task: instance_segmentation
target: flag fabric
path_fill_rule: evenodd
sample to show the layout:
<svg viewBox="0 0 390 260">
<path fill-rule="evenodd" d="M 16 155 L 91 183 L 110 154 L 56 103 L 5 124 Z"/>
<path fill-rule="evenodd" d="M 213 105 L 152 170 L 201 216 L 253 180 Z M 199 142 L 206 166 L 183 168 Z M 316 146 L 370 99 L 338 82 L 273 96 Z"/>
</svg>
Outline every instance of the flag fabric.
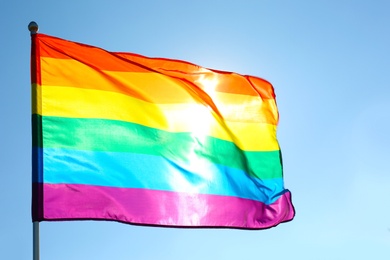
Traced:
<svg viewBox="0 0 390 260">
<path fill-rule="evenodd" d="M 32 80 L 33 181 L 32 214 L 33 221 L 72 220 L 109 220 L 132 224 L 183 227 L 218 227 L 252 229 L 268 228 L 293 219 L 294 211 L 289 190 L 284 188 L 280 148 L 276 136 L 278 113 L 273 86 L 261 78 L 208 69 L 183 61 L 161 58 L 150 58 L 130 53 L 109 52 L 100 48 L 41 34 L 34 34 L 32 38 L 31 76 Z"/>
</svg>

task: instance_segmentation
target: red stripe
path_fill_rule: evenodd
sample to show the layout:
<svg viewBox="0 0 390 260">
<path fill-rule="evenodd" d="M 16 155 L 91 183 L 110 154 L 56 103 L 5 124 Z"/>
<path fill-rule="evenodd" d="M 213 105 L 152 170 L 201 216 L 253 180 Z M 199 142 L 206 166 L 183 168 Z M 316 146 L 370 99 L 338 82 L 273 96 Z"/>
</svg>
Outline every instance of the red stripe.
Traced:
<svg viewBox="0 0 390 260">
<path fill-rule="evenodd" d="M 40 49 L 39 42 L 37 39 L 37 34 L 33 34 L 32 36 L 31 34 L 31 58 L 30 62 L 31 78 L 31 83 L 41 84 L 41 79 L 40 60 Z"/>
<path fill-rule="evenodd" d="M 52 184 L 44 184 L 42 189 L 44 194 L 43 203 L 43 216 L 35 215 L 33 221 L 52 220 L 110 220 L 133 224 L 185 227 L 224 227 L 250 229 L 260 229 L 272 227 L 290 220 L 294 217 L 294 211 L 291 201 L 291 196 L 289 192 L 284 193 L 275 203 L 269 205 L 256 201 L 225 196 L 183 193 L 141 189 L 131 189 L 84 185 Z"/>
</svg>

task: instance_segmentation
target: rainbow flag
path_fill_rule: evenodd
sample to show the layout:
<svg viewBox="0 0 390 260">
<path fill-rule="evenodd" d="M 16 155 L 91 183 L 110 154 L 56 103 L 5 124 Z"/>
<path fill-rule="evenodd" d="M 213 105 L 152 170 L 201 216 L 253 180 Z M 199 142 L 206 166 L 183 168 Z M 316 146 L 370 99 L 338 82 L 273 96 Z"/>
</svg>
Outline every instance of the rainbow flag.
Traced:
<svg viewBox="0 0 390 260">
<path fill-rule="evenodd" d="M 42 34 L 34 34 L 32 38 L 32 60 L 33 189 L 32 212 L 33 221 L 69 220 L 109 220 L 133 224 L 184 227 L 219 227 L 253 229 L 268 228 L 293 219 L 294 213 L 290 192 L 284 188 L 280 149 L 276 137 L 278 114 L 273 87 L 268 81 L 255 77 L 208 69 L 183 61 L 160 58 L 150 58 L 130 53 L 109 52 L 100 48 L 65 40 Z"/>
</svg>

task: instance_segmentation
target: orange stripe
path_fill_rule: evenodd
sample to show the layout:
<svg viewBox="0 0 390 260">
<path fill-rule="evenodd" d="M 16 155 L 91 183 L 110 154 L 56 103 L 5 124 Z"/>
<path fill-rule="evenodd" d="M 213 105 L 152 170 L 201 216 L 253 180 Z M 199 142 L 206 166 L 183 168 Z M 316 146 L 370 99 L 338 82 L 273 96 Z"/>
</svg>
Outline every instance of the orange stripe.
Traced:
<svg viewBox="0 0 390 260">
<path fill-rule="evenodd" d="M 201 102 L 191 89 L 192 86 L 180 80 L 157 73 L 106 71 L 95 70 L 87 65 L 80 63 L 75 60 L 71 60 L 47 58 L 41 58 L 41 79 L 42 85 L 53 86 L 58 86 L 75 87 L 85 89 L 94 89 L 120 93 L 153 103 L 179 103 L 192 102 L 197 99 Z"/>
<path fill-rule="evenodd" d="M 201 78 L 211 81 L 215 80 L 219 82 L 215 88 L 216 91 L 236 94 L 251 95 L 259 95 L 263 98 L 268 99 L 275 98 L 274 92 L 272 84 L 265 80 L 257 77 L 249 76 L 243 76 L 235 73 L 213 70 L 206 69 L 190 63 L 182 61 L 162 58 L 150 58 L 130 53 L 118 53 L 116 54 L 130 61 L 142 64 L 155 70 L 168 75 L 188 80 L 192 82 L 196 82 Z"/>
<path fill-rule="evenodd" d="M 108 71 L 99 71 L 92 68 L 75 60 L 65 59 L 56 59 L 43 57 L 41 60 L 41 79 L 42 85 L 53 86 L 62 86 L 101 90 L 120 93 L 153 103 L 177 103 L 194 102 L 194 100 L 200 103 L 207 103 L 208 106 L 215 108 L 213 98 L 221 92 L 215 91 L 215 86 L 220 84 L 217 78 L 210 78 L 199 76 L 193 83 L 188 81 L 175 78 L 158 73 L 150 72 L 130 72 Z M 249 96 L 264 101 L 269 100 L 274 102 L 274 99 L 262 99 L 258 96 Z M 243 97 L 249 95 L 239 95 Z"/>
</svg>

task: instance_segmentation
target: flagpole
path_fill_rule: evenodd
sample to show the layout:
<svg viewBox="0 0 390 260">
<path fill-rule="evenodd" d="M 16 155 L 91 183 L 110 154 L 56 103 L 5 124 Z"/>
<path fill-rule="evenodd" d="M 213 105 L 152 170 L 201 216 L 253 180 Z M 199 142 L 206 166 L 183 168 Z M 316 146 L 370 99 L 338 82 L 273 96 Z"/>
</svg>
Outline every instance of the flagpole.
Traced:
<svg viewBox="0 0 390 260">
<path fill-rule="evenodd" d="M 37 221 L 33 221 L 33 260 L 39 260 L 40 256 L 39 251 L 39 222 Z M 34 35 L 37 33 L 38 29 L 38 24 L 35 22 L 33 21 L 29 23 L 28 28 L 30 32 L 30 36 Z"/>
<path fill-rule="evenodd" d="M 33 260 L 39 260 L 40 256 L 39 251 L 39 223 L 38 221 L 34 221 L 33 224 Z"/>
</svg>

